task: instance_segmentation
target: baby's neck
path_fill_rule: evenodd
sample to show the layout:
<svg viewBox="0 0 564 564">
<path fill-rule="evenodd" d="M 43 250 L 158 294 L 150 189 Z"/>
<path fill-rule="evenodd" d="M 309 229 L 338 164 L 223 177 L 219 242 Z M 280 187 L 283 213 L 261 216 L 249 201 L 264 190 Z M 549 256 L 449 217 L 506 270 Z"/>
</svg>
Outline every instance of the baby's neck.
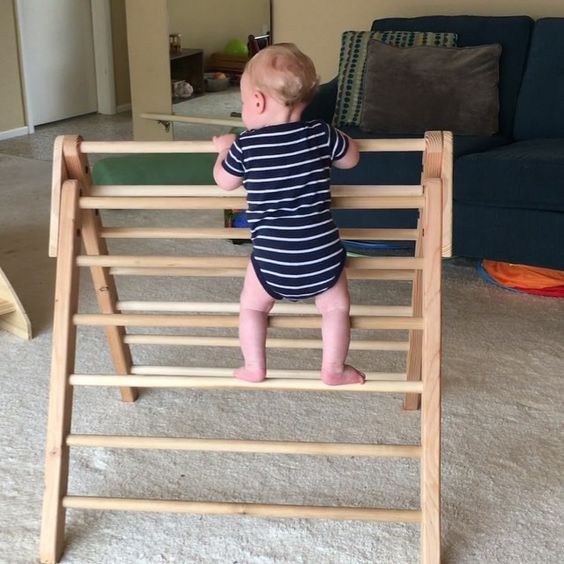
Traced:
<svg viewBox="0 0 564 564">
<path fill-rule="evenodd" d="M 305 105 L 300 104 L 291 107 L 280 105 L 267 115 L 265 117 L 265 122 L 264 127 L 297 122 L 301 120 L 302 115 Z"/>
</svg>

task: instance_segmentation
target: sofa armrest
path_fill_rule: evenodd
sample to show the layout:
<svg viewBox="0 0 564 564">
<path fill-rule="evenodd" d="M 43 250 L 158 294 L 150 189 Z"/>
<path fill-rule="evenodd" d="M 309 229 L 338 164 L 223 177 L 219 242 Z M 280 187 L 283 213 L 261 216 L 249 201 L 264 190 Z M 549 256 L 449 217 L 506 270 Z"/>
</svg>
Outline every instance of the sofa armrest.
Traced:
<svg viewBox="0 0 564 564">
<path fill-rule="evenodd" d="M 328 82 L 321 85 L 316 95 L 308 107 L 304 110 L 303 117 L 304 120 L 315 119 L 321 119 L 329 123 L 332 123 L 337 97 L 337 77 Z"/>
</svg>

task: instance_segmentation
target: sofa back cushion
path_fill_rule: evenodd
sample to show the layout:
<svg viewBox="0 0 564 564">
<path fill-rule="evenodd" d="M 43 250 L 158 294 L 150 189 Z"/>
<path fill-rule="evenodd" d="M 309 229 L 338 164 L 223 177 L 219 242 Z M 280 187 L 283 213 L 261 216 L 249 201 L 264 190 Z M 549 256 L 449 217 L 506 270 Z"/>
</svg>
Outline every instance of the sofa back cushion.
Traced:
<svg viewBox="0 0 564 564">
<path fill-rule="evenodd" d="M 526 61 L 533 21 L 529 16 L 425 16 L 412 18 L 387 18 L 375 20 L 372 25 L 372 30 L 412 30 L 457 33 L 459 47 L 474 46 L 489 44 L 501 44 L 502 48 L 500 63 L 499 101 L 500 105 L 499 123 L 500 133 L 510 137 L 513 132 L 513 125 L 519 91 Z"/>
<path fill-rule="evenodd" d="M 430 45 L 450 47 L 456 47 L 456 34 L 426 32 L 404 31 L 399 32 L 391 31 L 346 31 L 342 33 L 339 63 L 338 84 L 338 91 L 334 113 L 334 125 L 338 126 L 353 125 L 359 125 L 362 106 L 367 51 L 369 42 L 373 40 L 378 40 L 387 44 L 405 48 L 423 45 Z"/>
<path fill-rule="evenodd" d="M 456 134 L 469 135 L 492 135 L 498 132 L 499 98 L 498 92 L 500 45 L 486 45 L 477 47 L 445 48 L 430 46 L 420 46 L 407 49 L 400 48 L 371 40 L 368 50 L 360 128 L 365 131 L 397 134 L 422 133 L 428 130 L 449 130 Z"/>
<path fill-rule="evenodd" d="M 545 18 L 537 21 L 535 25 L 526 69 L 518 101 L 514 129 L 514 136 L 518 139 L 545 138 L 564 138 L 564 18 Z"/>
</svg>

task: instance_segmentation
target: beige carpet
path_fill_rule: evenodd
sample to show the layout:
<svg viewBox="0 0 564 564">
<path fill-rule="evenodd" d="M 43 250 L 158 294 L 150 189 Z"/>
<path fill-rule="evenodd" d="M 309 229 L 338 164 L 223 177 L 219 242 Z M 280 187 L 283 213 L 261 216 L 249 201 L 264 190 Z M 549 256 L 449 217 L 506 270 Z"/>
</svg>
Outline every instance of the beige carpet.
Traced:
<svg viewBox="0 0 564 564">
<path fill-rule="evenodd" d="M 444 263 L 443 412 L 443 562 L 556 564 L 564 553 L 563 516 L 562 376 L 564 372 L 564 301 L 509 293 L 482 282 L 470 261 L 454 260 Z M 54 262 L 47 258 L 47 228 L 50 185 L 50 163 L 0 155 L 0 263 L 18 292 L 32 320 L 36 337 L 28 343 L 5 333 L 0 334 L 1 413 L 0 418 L 0 563 L 12 564 L 37 562 L 49 369 Z M 179 453 L 77 449 L 72 458 L 70 493 L 323 505 L 418 507 L 418 465 L 410 461 L 258 455 Z M 418 562 L 418 526 L 391 524 L 68 511 L 65 563 L 210 563 L 241 564 L 302 563 L 353 564 Z M 365 442 L 417 442 L 419 414 L 402 412 L 400 396 L 213 391 L 146 391 L 133 406 L 120 403 L 115 390 L 78 389 L 72 430 L 178 436 Z M 142 293 L 145 299 L 237 300 L 240 280 L 199 281 L 195 286 L 170 278 L 153 285 L 136 279 L 119 287 L 124 300 Z M 233 366 L 240 360 L 238 351 L 208 350 L 197 352 L 166 346 L 150 361 L 148 348 L 134 348 L 137 363 L 213 365 Z M 107 352 L 100 330 L 81 331 L 78 371 L 111 370 Z M 358 302 L 388 303 L 409 298 L 407 285 L 385 283 L 377 287 L 354 282 L 352 292 Z M 363 369 L 401 371 L 402 361 L 395 353 L 384 353 L 375 359 L 356 354 L 353 359 Z M 316 366 L 319 354 L 272 353 L 272 366 Z M 88 278 L 84 277 L 82 309 L 94 310 Z M 246 253 L 248 249 L 218 242 L 217 253 Z M 124 214 L 116 211 L 107 219 L 117 223 Z M 199 222 L 215 221 L 206 215 Z M 138 252 L 153 252 L 152 245 Z M 149 213 L 140 220 L 148 225 Z"/>
</svg>

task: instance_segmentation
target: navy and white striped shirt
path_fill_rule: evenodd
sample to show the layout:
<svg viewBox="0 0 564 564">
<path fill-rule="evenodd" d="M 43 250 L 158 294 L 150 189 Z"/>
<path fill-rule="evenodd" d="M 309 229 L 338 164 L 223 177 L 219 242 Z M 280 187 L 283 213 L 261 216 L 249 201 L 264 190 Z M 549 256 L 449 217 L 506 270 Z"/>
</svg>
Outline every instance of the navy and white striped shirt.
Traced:
<svg viewBox="0 0 564 564">
<path fill-rule="evenodd" d="M 330 210 L 330 173 L 332 162 L 343 157 L 348 150 L 348 139 L 340 132 L 324 122 L 315 120 L 281 124 L 243 132 L 234 142 L 223 163 L 224 169 L 231 174 L 242 177 L 247 193 L 248 210 L 247 215 L 253 246 L 251 258 L 258 278 L 267 292 L 276 299 L 300 300 L 320 294 L 336 283 L 344 266 L 346 255 Z"/>
</svg>

